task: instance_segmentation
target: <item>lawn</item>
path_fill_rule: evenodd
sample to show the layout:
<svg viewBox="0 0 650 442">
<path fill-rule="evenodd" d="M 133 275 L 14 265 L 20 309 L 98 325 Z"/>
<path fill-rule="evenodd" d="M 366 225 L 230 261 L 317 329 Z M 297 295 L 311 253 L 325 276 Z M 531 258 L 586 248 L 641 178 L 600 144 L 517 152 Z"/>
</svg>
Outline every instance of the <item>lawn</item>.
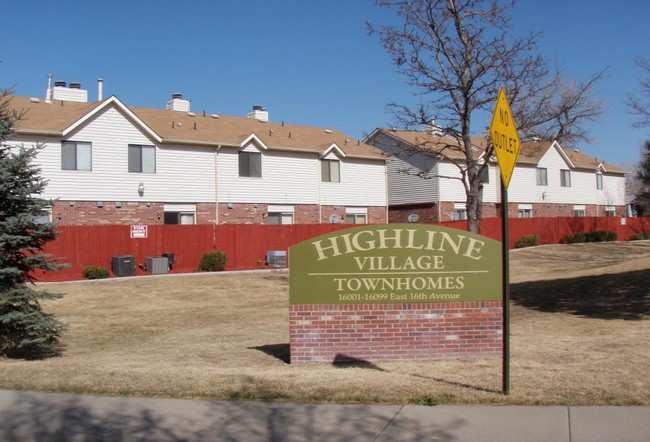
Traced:
<svg viewBox="0 0 650 442">
<path fill-rule="evenodd" d="M 288 274 L 284 272 L 257 272 L 133 278 L 89 282 L 45 284 L 41 286 L 65 297 L 43 304 L 69 327 L 63 337 L 65 348 L 62 356 L 38 361 L 0 359 L 0 388 L 119 395 L 156 396 L 187 398 L 275 400 L 307 402 L 372 403 L 396 403 L 630 405 L 650 405 L 650 320 L 650 241 L 547 246 L 511 252 L 511 395 L 500 395 L 502 359 L 453 360 L 342 365 L 288 364 Z"/>
</svg>

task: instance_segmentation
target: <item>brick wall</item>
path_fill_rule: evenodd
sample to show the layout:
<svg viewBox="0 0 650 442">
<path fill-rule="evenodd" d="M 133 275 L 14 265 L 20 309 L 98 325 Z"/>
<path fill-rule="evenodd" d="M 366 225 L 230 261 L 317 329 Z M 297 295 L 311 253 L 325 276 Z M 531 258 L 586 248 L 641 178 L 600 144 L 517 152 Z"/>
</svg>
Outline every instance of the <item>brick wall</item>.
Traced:
<svg viewBox="0 0 650 442">
<path fill-rule="evenodd" d="M 407 223 L 409 214 L 415 213 L 419 215 L 419 223 L 433 223 L 450 221 L 453 219 L 454 203 L 444 201 L 440 203 L 440 220 L 438 220 L 437 208 L 435 203 L 399 206 L 393 206 L 389 208 L 389 223 Z M 564 204 L 536 203 L 532 205 L 533 211 L 533 217 L 574 217 L 574 204 Z M 495 218 L 501 216 L 501 204 L 497 203 L 483 203 L 483 218 Z M 598 216 L 605 216 L 605 206 L 599 205 L 585 205 L 585 216 L 589 217 Z M 518 218 L 518 203 L 514 203 L 510 202 L 508 208 L 510 218 Z M 621 217 L 625 217 L 625 207 L 621 206 L 615 206 L 615 216 Z"/>
<path fill-rule="evenodd" d="M 302 363 L 311 362 L 328 363 L 360 360 L 367 361 L 413 360 L 457 358 L 497 357 L 502 353 L 502 308 L 499 300 L 489 302 L 386 304 L 311 305 L 289 305 L 291 363 Z"/>
<path fill-rule="evenodd" d="M 145 224 L 149 225 L 164 224 L 164 203 L 128 201 L 121 202 L 109 201 L 103 201 L 99 208 L 97 201 L 57 201 L 54 205 L 52 211 L 52 220 L 59 225 L 118 225 Z M 219 203 L 219 224 L 267 224 L 268 204 L 235 203 Z M 320 223 L 329 224 L 329 215 L 338 214 L 341 218 L 341 223 L 344 223 L 346 210 L 345 206 L 323 206 L 303 204 L 294 206 L 294 224 L 319 224 L 319 210 L 322 214 Z M 215 203 L 196 203 L 196 224 L 212 224 L 216 222 Z M 386 207 L 368 207 L 368 223 L 379 224 L 386 222 Z"/>
</svg>

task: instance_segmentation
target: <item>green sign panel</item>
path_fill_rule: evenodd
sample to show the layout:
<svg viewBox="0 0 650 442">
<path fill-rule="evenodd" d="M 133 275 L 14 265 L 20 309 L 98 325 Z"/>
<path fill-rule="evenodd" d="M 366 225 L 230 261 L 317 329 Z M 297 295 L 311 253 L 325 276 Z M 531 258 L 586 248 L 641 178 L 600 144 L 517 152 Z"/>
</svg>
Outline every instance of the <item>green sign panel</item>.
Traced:
<svg viewBox="0 0 650 442">
<path fill-rule="evenodd" d="M 356 227 L 316 237 L 293 246 L 289 250 L 290 276 L 290 304 L 347 304 L 476 301 L 500 300 L 502 295 L 501 274 L 501 248 L 499 242 L 483 236 L 460 230 L 431 225 L 401 224 Z"/>
</svg>

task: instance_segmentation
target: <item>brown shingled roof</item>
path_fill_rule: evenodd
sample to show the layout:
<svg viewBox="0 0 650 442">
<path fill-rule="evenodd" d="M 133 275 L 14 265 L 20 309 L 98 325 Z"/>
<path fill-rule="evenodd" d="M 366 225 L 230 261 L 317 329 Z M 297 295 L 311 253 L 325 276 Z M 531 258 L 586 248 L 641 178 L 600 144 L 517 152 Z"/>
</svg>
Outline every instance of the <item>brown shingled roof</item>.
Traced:
<svg viewBox="0 0 650 442">
<path fill-rule="evenodd" d="M 452 136 L 446 135 L 436 135 L 426 131 L 411 131 L 388 129 L 378 129 L 382 132 L 399 140 L 421 149 L 435 153 L 439 153 L 451 159 L 465 160 L 465 155 L 464 151 L 460 149 L 458 140 Z M 477 159 L 482 153 L 480 149 L 476 149 L 474 153 Z"/>
<path fill-rule="evenodd" d="M 330 129 L 270 122 L 262 122 L 256 119 L 199 113 L 190 113 L 168 110 L 137 107 L 127 107 L 131 112 L 162 139 L 162 143 L 191 145 L 230 146 L 238 146 L 253 134 L 271 150 L 280 150 L 310 152 L 322 154 L 335 143 L 347 157 L 365 159 L 384 159 L 383 155 L 374 148 L 335 129 Z M 26 110 L 24 118 L 16 125 L 17 133 L 23 133 L 61 135 L 63 131 L 106 101 L 95 103 L 81 103 L 53 100 L 50 104 L 43 101 L 35 102 L 26 97 L 12 97 L 11 105 L 15 110 Z"/>
</svg>

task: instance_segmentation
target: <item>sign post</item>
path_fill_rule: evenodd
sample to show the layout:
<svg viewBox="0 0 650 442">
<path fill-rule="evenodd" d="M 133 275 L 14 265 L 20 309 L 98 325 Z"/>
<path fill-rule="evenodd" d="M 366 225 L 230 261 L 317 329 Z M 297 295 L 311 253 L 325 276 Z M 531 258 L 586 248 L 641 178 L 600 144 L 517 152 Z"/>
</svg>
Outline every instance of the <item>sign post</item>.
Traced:
<svg viewBox="0 0 650 442">
<path fill-rule="evenodd" d="M 490 127 L 490 135 L 501 173 L 501 205 L 502 227 L 502 275 L 503 293 L 502 297 L 503 313 L 503 371 L 502 393 L 508 395 L 510 390 L 509 367 L 510 352 L 509 345 L 509 311 L 510 291 L 509 270 L 508 199 L 507 190 L 520 150 L 521 144 L 509 104 L 506 96 L 505 89 L 501 86 L 497 99 Z"/>
</svg>

